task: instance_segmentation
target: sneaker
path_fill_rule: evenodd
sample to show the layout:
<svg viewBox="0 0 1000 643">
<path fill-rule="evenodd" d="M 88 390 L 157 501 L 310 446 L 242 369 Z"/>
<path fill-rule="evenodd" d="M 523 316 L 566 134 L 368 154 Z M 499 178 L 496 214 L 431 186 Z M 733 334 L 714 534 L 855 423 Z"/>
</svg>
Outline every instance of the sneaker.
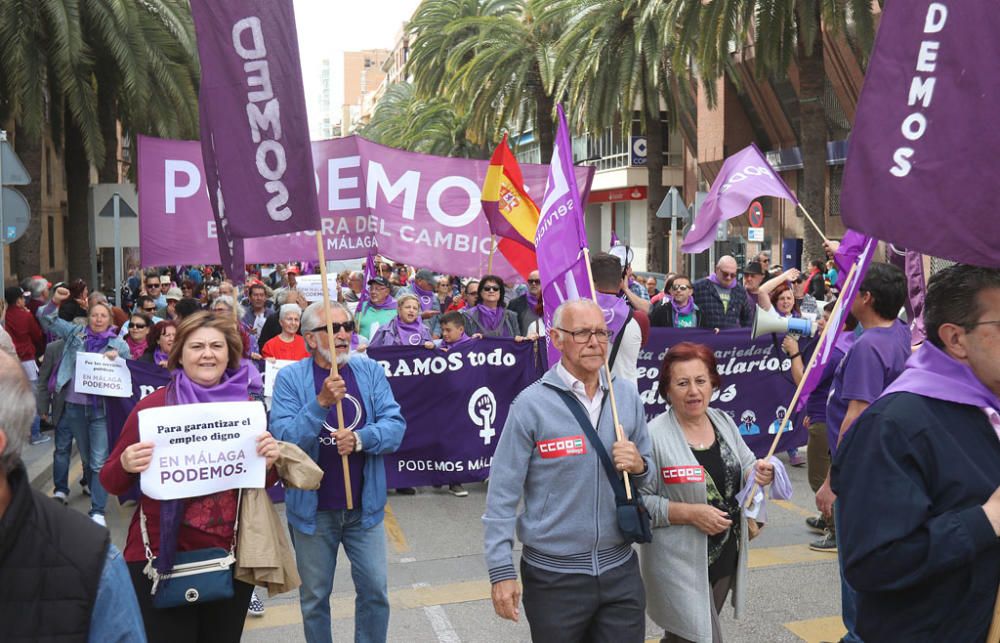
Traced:
<svg viewBox="0 0 1000 643">
<path fill-rule="evenodd" d="M 821 533 L 825 532 L 829 526 L 823 516 L 820 514 L 816 516 L 807 518 L 806 517 L 805 522 L 809 528 Z"/>
<path fill-rule="evenodd" d="M 261 617 L 265 614 L 265 609 L 263 604 L 258 597 L 255 590 L 252 591 L 248 608 L 248 614 L 257 617 Z"/>
<path fill-rule="evenodd" d="M 826 530 L 822 539 L 810 543 L 809 548 L 814 551 L 833 553 L 838 553 L 837 544 L 835 534 L 829 530 Z"/>
<path fill-rule="evenodd" d="M 395 490 L 398 495 L 402 495 L 411 496 L 416 494 L 416 488 L 398 488 Z"/>
<path fill-rule="evenodd" d="M 450 484 L 449 487 L 449 492 L 453 495 L 457 497 L 466 497 L 470 494 L 459 484 Z"/>
<path fill-rule="evenodd" d="M 789 464 L 794 467 L 802 467 L 806 465 L 807 461 L 805 457 L 796 450 L 789 454 Z"/>
<path fill-rule="evenodd" d="M 61 491 L 55 491 L 52 497 L 55 500 L 59 501 L 61 504 L 66 505 L 68 504 L 68 493 Z"/>
<path fill-rule="evenodd" d="M 91 492 L 88 485 L 85 483 L 81 481 L 80 483 L 83 495 L 90 496 Z"/>
<path fill-rule="evenodd" d="M 36 437 L 32 437 L 30 440 L 30 445 L 38 445 L 46 443 L 52 440 L 51 436 L 43 434 Z"/>
<path fill-rule="evenodd" d="M 104 514 L 91 514 L 90 517 L 92 521 L 103 527 L 107 527 L 106 522 Z"/>
</svg>

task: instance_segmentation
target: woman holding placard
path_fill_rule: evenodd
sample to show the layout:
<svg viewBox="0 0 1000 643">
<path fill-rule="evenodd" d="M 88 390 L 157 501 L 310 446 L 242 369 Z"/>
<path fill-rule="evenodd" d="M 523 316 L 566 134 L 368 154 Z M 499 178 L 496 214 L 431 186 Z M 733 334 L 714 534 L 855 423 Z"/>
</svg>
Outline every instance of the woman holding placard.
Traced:
<svg viewBox="0 0 1000 643">
<path fill-rule="evenodd" d="M 234 579 L 227 598 L 201 603 L 197 594 L 185 598 L 191 603 L 174 607 L 157 607 L 162 603 L 154 594 L 153 576 L 171 572 L 179 554 L 214 548 L 232 551 L 236 539 L 239 497 L 236 489 L 180 500 L 158 501 L 143 495 L 129 527 L 124 552 L 143 616 L 148 641 L 240 641 L 252 586 Z M 139 412 L 149 408 L 213 402 L 249 401 L 248 370 L 254 367 L 241 359 L 242 340 L 232 319 L 201 312 L 184 319 L 177 328 L 177 336 L 168 360 L 168 369 L 172 371 L 170 384 L 150 394 L 138 403 L 129 416 L 110 458 L 100 473 L 101 480 L 112 493 L 123 493 L 139 481 L 139 474 L 149 468 L 154 456 L 153 442 L 139 442 Z M 266 431 L 256 441 L 257 455 L 266 458 L 269 484 L 277 480 L 272 466 L 279 455 L 277 441 Z M 160 591 L 179 579 L 158 580 L 156 592 Z"/>
<path fill-rule="evenodd" d="M 64 340 L 63 356 L 56 372 L 54 394 L 58 394 L 67 387 L 66 402 L 62 417 L 78 440 L 80 448 L 90 454 L 87 460 L 91 473 L 91 518 L 100 525 L 105 525 L 105 510 L 107 493 L 98 480 L 98 474 L 108 455 L 108 442 L 104 396 L 77 392 L 74 381 L 78 353 L 102 353 L 112 362 L 119 355 L 130 357 L 130 348 L 118 335 L 112 324 L 112 309 L 106 302 L 95 302 L 86 310 L 87 299 L 81 297 L 75 302 L 87 315 L 87 325 L 75 324 L 57 316 L 58 309 L 71 295 L 66 287 L 59 286 L 51 300 L 40 312 L 39 319 L 44 329 Z"/>
</svg>

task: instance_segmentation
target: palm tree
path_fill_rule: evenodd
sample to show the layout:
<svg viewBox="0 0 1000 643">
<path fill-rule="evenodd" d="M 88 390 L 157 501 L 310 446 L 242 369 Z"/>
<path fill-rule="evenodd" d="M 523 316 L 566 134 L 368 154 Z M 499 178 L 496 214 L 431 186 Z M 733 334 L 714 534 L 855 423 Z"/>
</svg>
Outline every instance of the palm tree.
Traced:
<svg viewBox="0 0 1000 643">
<path fill-rule="evenodd" d="M 874 13 L 872 0 L 716 0 L 706 3 L 695 0 L 651 0 L 652 5 L 667 5 L 666 20 L 675 27 L 679 39 L 674 58 L 680 60 L 689 55 L 696 61 L 710 97 L 714 99 L 714 81 L 726 73 L 731 63 L 732 43 L 753 43 L 756 72 L 760 78 L 784 77 L 793 63 L 798 66 L 799 141 L 803 159 L 803 180 L 798 190 L 798 197 L 805 208 L 825 231 L 824 205 L 826 164 L 827 118 L 824 101 L 826 75 L 823 32 L 847 34 L 863 59 L 868 56 L 874 37 Z M 805 228 L 805 260 L 823 257 L 822 239 L 808 224 Z"/>
<path fill-rule="evenodd" d="M 98 167 L 101 181 L 117 181 L 118 122 L 125 130 L 167 136 L 191 136 L 197 133 L 197 66 L 192 25 L 187 3 L 183 0 L 48 0 L 36 1 L 0 0 L 0 91 L 10 99 L 0 107 L 0 115 L 13 117 L 17 126 L 19 145 L 40 147 L 40 137 L 47 130 L 56 142 L 64 139 L 69 213 L 68 242 L 70 275 L 83 276 L 89 272 L 89 223 L 87 204 L 91 167 Z M 19 246 L 16 271 L 22 275 L 39 272 L 37 250 L 40 222 L 34 221 Z M 40 168 L 28 168 L 34 177 L 40 177 Z"/>
<path fill-rule="evenodd" d="M 455 111 L 450 101 L 442 97 L 423 99 L 417 97 L 413 85 L 405 81 L 391 85 L 378 103 L 370 122 L 359 131 L 360 135 L 375 142 L 406 150 L 442 156 L 472 158 L 488 158 L 489 147 L 472 143 L 467 136 L 468 118 L 459 116 Z"/>
<path fill-rule="evenodd" d="M 533 126 L 544 163 L 550 159 L 554 138 L 553 115 L 554 111 L 553 84 L 554 44 L 560 32 L 559 23 L 538 19 L 546 4 L 541 0 L 510 0 L 502 2 L 494 0 L 423 0 L 408 28 L 414 37 L 408 67 L 419 97 L 444 96 L 452 101 L 459 112 L 468 114 L 470 135 L 477 143 L 488 145 L 497 140 L 504 129 L 511 128 L 522 132 Z"/>
<path fill-rule="evenodd" d="M 675 73 L 669 64 L 673 38 L 666 27 L 662 10 L 650 12 L 646 0 L 555 0 L 548 3 L 547 17 L 558 17 L 566 26 L 558 43 L 555 64 L 557 77 L 556 95 L 566 97 L 577 125 L 596 133 L 610 127 L 621 127 L 626 137 L 630 132 L 633 110 L 637 109 L 647 140 L 648 203 L 647 228 L 650 270 L 665 270 L 668 260 L 663 245 L 668 221 L 656 218 L 655 213 L 666 193 L 662 178 L 665 128 L 661 116 L 661 102 L 665 104 L 668 117 L 673 121 L 676 111 L 674 104 Z"/>
</svg>

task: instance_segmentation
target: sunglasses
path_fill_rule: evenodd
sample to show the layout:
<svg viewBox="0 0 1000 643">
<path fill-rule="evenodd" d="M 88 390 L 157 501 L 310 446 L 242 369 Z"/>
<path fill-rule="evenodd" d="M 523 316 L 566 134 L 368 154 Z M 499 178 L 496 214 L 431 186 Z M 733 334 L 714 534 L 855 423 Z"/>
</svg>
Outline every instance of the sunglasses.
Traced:
<svg viewBox="0 0 1000 643">
<path fill-rule="evenodd" d="M 343 323 L 334 322 L 331 324 L 333 333 L 339 333 L 342 329 L 348 332 L 353 332 L 355 329 L 355 322 L 351 321 L 348 321 Z M 324 325 L 305 332 L 314 333 L 325 332 L 327 327 Z"/>
<path fill-rule="evenodd" d="M 142 310 L 146 312 L 155 312 L 156 308 L 154 307 L 143 307 Z"/>
<path fill-rule="evenodd" d="M 729 278 L 735 278 L 737 274 L 738 273 L 734 272 L 720 271 L 721 276 Z"/>
<path fill-rule="evenodd" d="M 146 286 L 148 288 L 160 288 L 162 284 L 158 283 L 147 283 Z"/>
<path fill-rule="evenodd" d="M 130 324 L 129 328 L 132 329 L 137 329 L 141 330 L 147 328 L 147 325 L 143 323 L 144 324 Z"/>
<path fill-rule="evenodd" d="M 680 285 L 675 285 L 671 286 L 671 290 L 673 291 L 680 292 L 686 291 L 690 289 L 690 286 L 682 284 L 678 284 Z"/>
<path fill-rule="evenodd" d="M 530 285 L 538 285 L 541 283 L 540 279 L 528 279 L 527 282 Z"/>
<path fill-rule="evenodd" d="M 501 287 L 497 286 L 485 286 L 480 288 L 481 293 L 482 292 L 499 292 Z"/>
</svg>

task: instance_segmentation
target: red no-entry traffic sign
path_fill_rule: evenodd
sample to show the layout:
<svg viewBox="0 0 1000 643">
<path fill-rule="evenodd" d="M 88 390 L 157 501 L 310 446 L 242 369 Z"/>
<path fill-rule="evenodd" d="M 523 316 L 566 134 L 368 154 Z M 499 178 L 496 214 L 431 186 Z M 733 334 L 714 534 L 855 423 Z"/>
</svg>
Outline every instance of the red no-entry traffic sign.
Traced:
<svg viewBox="0 0 1000 643">
<path fill-rule="evenodd" d="M 750 227 L 763 227 L 764 214 L 762 205 L 759 201 L 755 201 L 750 204 L 748 211 L 749 223 Z"/>
</svg>

